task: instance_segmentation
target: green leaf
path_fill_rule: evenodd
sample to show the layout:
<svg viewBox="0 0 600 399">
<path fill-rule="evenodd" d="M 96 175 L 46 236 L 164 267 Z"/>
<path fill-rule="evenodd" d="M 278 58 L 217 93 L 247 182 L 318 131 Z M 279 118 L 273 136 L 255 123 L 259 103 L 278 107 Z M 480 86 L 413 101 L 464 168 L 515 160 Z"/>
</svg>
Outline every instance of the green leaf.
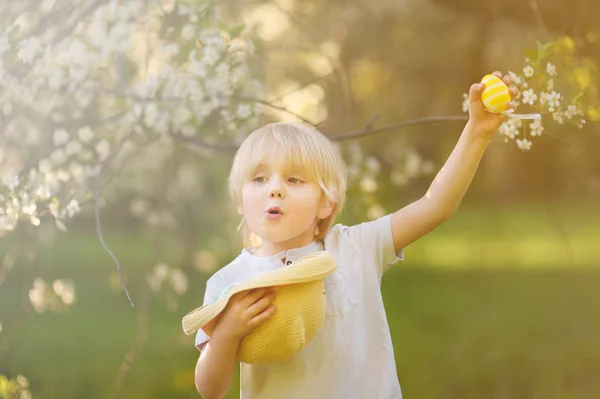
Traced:
<svg viewBox="0 0 600 399">
<path fill-rule="evenodd" d="M 585 92 L 585 90 L 582 90 L 572 99 L 571 103 L 574 104 L 578 102 L 583 96 Z"/>
<path fill-rule="evenodd" d="M 253 35 L 251 39 L 253 47 L 254 47 L 254 53 L 256 54 L 260 54 L 262 51 L 264 47 L 263 42 L 257 35 Z"/>
<path fill-rule="evenodd" d="M 528 58 L 532 64 L 533 64 L 537 63 L 538 59 L 538 50 L 531 48 L 527 48 L 529 49 L 525 49 L 525 54 L 526 58 Z"/>
<path fill-rule="evenodd" d="M 555 42 L 542 43 L 538 41 L 537 40 L 538 61 L 551 55 L 554 51 L 556 46 Z"/>
<path fill-rule="evenodd" d="M 234 39 L 238 37 L 245 28 L 246 26 L 245 24 L 241 24 L 236 27 L 232 29 L 229 33 L 231 39 Z"/>
</svg>

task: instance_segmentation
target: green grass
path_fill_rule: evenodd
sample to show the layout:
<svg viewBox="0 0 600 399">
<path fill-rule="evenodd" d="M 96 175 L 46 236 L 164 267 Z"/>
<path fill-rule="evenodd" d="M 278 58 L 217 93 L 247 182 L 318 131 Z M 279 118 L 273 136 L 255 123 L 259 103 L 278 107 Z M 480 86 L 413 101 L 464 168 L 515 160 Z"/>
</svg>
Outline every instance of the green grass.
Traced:
<svg viewBox="0 0 600 399">
<path fill-rule="evenodd" d="M 442 227 L 406 250 L 406 261 L 386 273 L 382 287 L 395 349 L 398 372 L 405 397 L 425 399 L 536 398 L 595 398 L 600 396 L 600 262 L 596 248 L 600 231 L 597 214 L 587 208 L 562 208 L 557 211 L 564 233 L 559 234 L 544 212 L 535 207 L 525 207 L 505 213 L 471 210 L 463 211 Z M 22 331 L 16 325 L 29 276 L 21 257 L 0 290 L 0 321 L 5 329 L 0 334 L 0 370 L 27 375 L 35 398 L 111 398 L 120 364 L 135 336 L 138 316 L 143 305 L 144 273 L 156 263 L 149 240 L 144 236 L 129 237 L 112 231 L 106 239 L 123 264 L 129 288 L 137 307 L 132 310 L 115 279 L 114 265 L 93 234 L 61 234 L 56 241 L 43 247 L 39 259 L 39 275 L 46 279 L 72 277 L 76 283 L 77 303 L 65 313 L 33 315 L 26 319 Z M 151 297 L 146 342 L 133 364 L 121 398 L 194 398 L 193 369 L 197 356 L 192 337 L 183 336 L 180 327 L 181 316 L 201 302 L 206 276 L 193 272 L 188 293 L 182 298 L 177 311 L 169 311 L 163 296 Z M 173 261 L 179 256 L 179 244 L 172 240 L 163 244 L 162 260 Z M 239 397 L 237 381 L 227 398 Z M 5 242 L 0 241 L 0 254 L 5 253 Z M 4 345 L 9 342 L 16 343 L 8 350 Z M 562 244 L 566 236 L 569 246 Z"/>
</svg>

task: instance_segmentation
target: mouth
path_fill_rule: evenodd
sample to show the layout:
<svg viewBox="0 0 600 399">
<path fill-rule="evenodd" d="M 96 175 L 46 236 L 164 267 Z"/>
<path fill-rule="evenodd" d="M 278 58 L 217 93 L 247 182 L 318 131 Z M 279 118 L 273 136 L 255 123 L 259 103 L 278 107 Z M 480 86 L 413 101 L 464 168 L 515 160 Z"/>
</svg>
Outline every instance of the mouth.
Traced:
<svg viewBox="0 0 600 399">
<path fill-rule="evenodd" d="M 282 209 L 276 206 L 274 207 L 269 207 L 265 213 L 271 215 L 283 215 Z"/>
</svg>

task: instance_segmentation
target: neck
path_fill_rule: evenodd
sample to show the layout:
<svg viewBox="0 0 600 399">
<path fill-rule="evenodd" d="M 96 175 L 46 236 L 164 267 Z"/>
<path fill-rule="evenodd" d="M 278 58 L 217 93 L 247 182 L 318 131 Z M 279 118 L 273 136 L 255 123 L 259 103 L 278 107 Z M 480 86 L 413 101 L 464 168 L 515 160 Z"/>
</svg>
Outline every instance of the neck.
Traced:
<svg viewBox="0 0 600 399">
<path fill-rule="evenodd" d="M 278 242 L 273 242 L 267 241 L 261 238 L 262 243 L 260 247 L 255 251 L 254 255 L 258 256 L 265 257 L 271 256 L 283 251 L 296 248 L 300 248 L 308 245 L 314 241 L 315 237 L 312 233 L 311 235 L 304 236 L 302 235 L 286 241 Z"/>
</svg>

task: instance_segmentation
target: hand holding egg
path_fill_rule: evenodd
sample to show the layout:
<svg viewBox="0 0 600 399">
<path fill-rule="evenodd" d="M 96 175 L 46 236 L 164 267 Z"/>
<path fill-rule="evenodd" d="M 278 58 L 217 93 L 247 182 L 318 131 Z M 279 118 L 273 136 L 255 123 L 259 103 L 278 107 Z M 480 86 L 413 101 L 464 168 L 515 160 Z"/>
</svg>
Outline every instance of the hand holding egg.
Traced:
<svg viewBox="0 0 600 399">
<path fill-rule="evenodd" d="M 472 126 L 472 131 L 479 137 L 490 139 L 491 137 L 508 117 L 507 112 L 514 111 L 515 107 L 512 101 L 519 93 L 518 88 L 510 86 L 511 82 L 511 78 L 507 75 L 503 77 L 501 73 L 497 71 L 490 75 L 486 75 L 481 82 L 472 85 L 469 92 L 468 106 L 469 112 L 469 120 L 468 125 Z"/>
</svg>

